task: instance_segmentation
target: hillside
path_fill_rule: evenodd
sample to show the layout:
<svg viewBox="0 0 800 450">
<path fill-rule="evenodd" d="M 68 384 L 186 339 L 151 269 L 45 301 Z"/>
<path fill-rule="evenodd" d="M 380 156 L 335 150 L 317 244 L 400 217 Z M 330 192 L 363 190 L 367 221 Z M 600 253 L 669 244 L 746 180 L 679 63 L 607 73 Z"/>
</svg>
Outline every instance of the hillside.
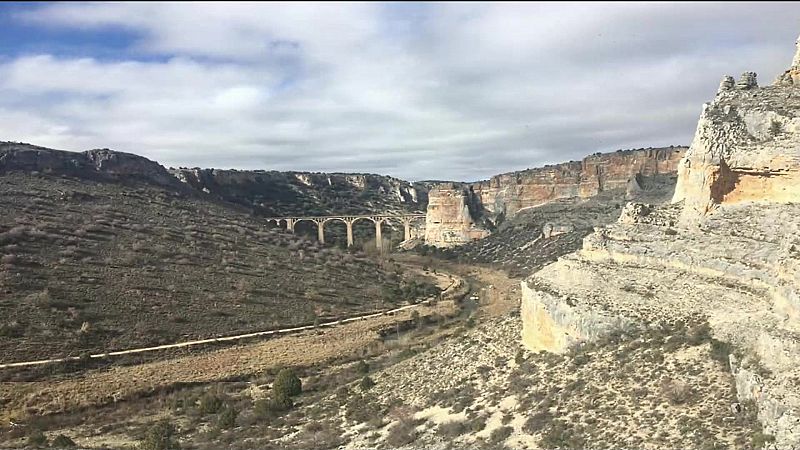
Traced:
<svg viewBox="0 0 800 450">
<path fill-rule="evenodd" d="M 408 299 L 427 288 L 417 287 L 416 280 L 404 280 L 401 267 L 319 245 L 279 229 L 270 229 L 239 206 L 214 200 L 183 185 L 157 164 L 137 156 L 101 150 L 84 153 L 61 152 L 15 144 L 0 145 L 0 245 L 0 352 L 3 362 L 70 355 L 289 326 L 382 309 Z"/>
<path fill-rule="evenodd" d="M 351 214 L 383 214 L 409 212 L 423 212 L 427 205 L 428 182 L 411 183 L 384 175 L 349 173 L 323 173 L 200 169 L 174 169 L 170 171 L 178 178 L 198 190 L 204 191 L 217 198 L 248 207 L 258 216 L 297 216 Z"/>
</svg>

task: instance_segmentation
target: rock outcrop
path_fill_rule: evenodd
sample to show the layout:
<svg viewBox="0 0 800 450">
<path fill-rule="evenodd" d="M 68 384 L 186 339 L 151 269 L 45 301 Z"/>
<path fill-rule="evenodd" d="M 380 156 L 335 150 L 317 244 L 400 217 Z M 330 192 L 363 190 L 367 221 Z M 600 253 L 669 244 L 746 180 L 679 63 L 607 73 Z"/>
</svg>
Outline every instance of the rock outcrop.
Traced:
<svg viewBox="0 0 800 450">
<path fill-rule="evenodd" d="M 540 270 L 522 283 L 523 343 L 530 349 L 563 353 L 583 342 L 592 341 L 610 333 L 652 328 L 662 323 L 707 323 L 715 340 L 730 344 L 730 370 L 740 401 L 753 400 L 766 433 L 775 437 L 774 448 L 800 450 L 800 239 L 800 177 L 800 137 L 797 133 L 800 93 L 792 82 L 782 81 L 773 86 L 757 87 L 754 73 L 746 73 L 736 85 L 726 76 L 714 101 L 704 107 L 694 140 L 681 165 L 673 204 L 664 206 L 627 204 L 616 223 L 601 227 L 585 238 L 581 249 Z"/>
<path fill-rule="evenodd" d="M 673 201 L 684 201 L 686 205 L 682 219 L 689 222 L 723 204 L 759 201 L 786 203 L 800 201 L 800 117 L 796 116 L 800 108 L 800 96 L 795 81 L 800 69 L 800 47 L 790 69 L 771 86 L 758 87 L 753 72 L 746 72 L 734 87 L 730 87 L 730 76 L 724 79 L 720 90 L 713 101 L 704 105 L 693 142 L 679 168 L 679 178 Z"/>
<path fill-rule="evenodd" d="M 491 228 L 506 220 L 514 217 L 519 211 L 567 198 L 588 199 L 606 192 L 618 191 L 635 197 L 647 180 L 673 176 L 687 147 L 670 147 L 620 151 L 612 153 L 598 153 L 577 161 L 497 175 L 488 180 L 465 185 L 462 189 L 464 197 L 474 204 L 472 217 L 462 214 L 462 203 L 449 200 L 455 195 L 450 186 L 430 191 L 429 210 L 429 224 L 437 225 L 434 232 L 430 233 L 426 239 L 426 244 L 443 247 L 468 242 L 467 234 L 479 238 L 489 233 L 476 232 L 475 227 Z M 439 194 L 447 198 L 436 199 Z"/>
<path fill-rule="evenodd" d="M 490 232 L 477 226 L 475 219 L 479 214 L 477 199 L 470 187 L 452 183 L 444 183 L 436 186 L 429 191 L 429 198 L 426 217 L 425 232 L 425 243 L 433 243 L 440 247 L 450 247 L 458 245 L 487 236 Z"/>
<path fill-rule="evenodd" d="M 78 153 L 51 149 L 28 144 L 9 142 L 0 142 L 0 174 L 10 172 L 33 172 L 56 175 L 63 175 L 83 178 L 113 180 L 139 179 L 165 186 L 177 186 L 176 181 L 165 168 L 153 161 L 137 155 L 105 149 L 96 149 Z"/>
<path fill-rule="evenodd" d="M 247 206 L 257 214 L 267 216 L 349 214 L 409 212 L 420 212 L 426 209 L 429 184 L 422 182 L 413 183 L 387 176 L 368 174 L 290 172 L 254 170 L 182 169 L 171 170 L 176 177 L 191 186 L 224 200 Z"/>
</svg>

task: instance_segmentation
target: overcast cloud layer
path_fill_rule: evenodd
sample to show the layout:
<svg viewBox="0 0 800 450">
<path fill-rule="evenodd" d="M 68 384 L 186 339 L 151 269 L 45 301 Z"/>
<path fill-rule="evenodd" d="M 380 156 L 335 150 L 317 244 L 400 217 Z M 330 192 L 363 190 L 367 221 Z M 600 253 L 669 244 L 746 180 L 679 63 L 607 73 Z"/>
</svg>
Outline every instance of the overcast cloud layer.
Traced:
<svg viewBox="0 0 800 450">
<path fill-rule="evenodd" d="M 768 84 L 790 63 L 800 26 L 800 5 L 796 4 L 342 4 L 73 4 L 4 5 L 0 11 L 0 78 L 0 138 L 71 150 L 105 147 L 140 154 L 170 166 L 282 170 L 377 172 L 409 179 L 477 180 L 502 172 L 575 159 L 599 151 L 690 143 L 702 103 L 712 99 L 722 75 L 756 70 L 761 84 Z"/>
</svg>

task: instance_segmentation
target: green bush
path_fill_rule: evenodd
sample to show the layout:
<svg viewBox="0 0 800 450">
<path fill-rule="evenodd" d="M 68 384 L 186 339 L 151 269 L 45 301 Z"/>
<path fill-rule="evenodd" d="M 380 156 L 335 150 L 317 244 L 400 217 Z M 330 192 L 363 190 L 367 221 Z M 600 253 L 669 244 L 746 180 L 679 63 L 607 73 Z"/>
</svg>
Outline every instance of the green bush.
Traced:
<svg viewBox="0 0 800 450">
<path fill-rule="evenodd" d="M 204 394 L 199 400 L 198 409 L 200 413 L 204 415 L 209 414 L 214 414 L 220 411 L 223 405 L 223 401 L 221 397 L 213 393 L 208 392 Z"/>
<path fill-rule="evenodd" d="M 47 442 L 47 438 L 42 431 L 38 429 L 33 429 L 28 435 L 27 441 L 28 445 L 35 447 L 41 447 L 46 446 Z"/>
<path fill-rule="evenodd" d="M 368 376 L 364 376 L 366 377 L 363 377 L 359 385 L 361 389 L 365 391 L 370 389 L 376 384 L 373 379 Z"/>
<path fill-rule="evenodd" d="M 180 450 L 180 446 L 175 436 L 177 430 L 174 425 L 167 421 L 161 421 L 150 428 L 146 433 L 145 437 L 139 445 L 137 450 Z"/>
<path fill-rule="evenodd" d="M 222 409 L 217 419 L 217 427 L 220 429 L 229 429 L 235 427 L 236 420 L 238 413 L 235 408 L 229 405 L 225 405 Z"/>
<path fill-rule="evenodd" d="M 282 413 L 289 410 L 293 407 L 293 400 L 287 395 L 273 392 L 273 396 L 267 399 L 258 400 L 254 406 L 254 413 L 257 418 L 262 419 L 266 419 L 276 417 Z"/>
<path fill-rule="evenodd" d="M 369 371 L 369 366 L 364 360 L 360 360 L 356 365 L 356 371 L 361 374 L 367 374 Z"/>
<path fill-rule="evenodd" d="M 513 427 L 509 426 L 503 426 L 492 431 L 490 435 L 490 442 L 493 443 L 498 444 L 505 441 L 513 432 Z"/>
<path fill-rule="evenodd" d="M 51 447 L 60 449 L 65 448 L 73 448 L 77 447 L 76 443 L 69 437 L 62 434 L 59 434 L 51 443 Z"/>
<path fill-rule="evenodd" d="M 281 370 L 276 377 L 273 383 L 273 396 L 282 396 L 289 397 L 299 395 L 302 391 L 302 385 L 301 380 L 297 376 L 292 369 L 287 368 Z"/>
</svg>

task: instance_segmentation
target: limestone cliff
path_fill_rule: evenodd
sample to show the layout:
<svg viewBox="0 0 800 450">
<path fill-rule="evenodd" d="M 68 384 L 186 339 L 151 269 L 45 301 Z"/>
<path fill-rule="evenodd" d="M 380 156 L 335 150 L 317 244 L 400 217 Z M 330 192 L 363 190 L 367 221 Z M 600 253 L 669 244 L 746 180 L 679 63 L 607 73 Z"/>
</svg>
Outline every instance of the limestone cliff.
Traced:
<svg viewBox="0 0 800 450">
<path fill-rule="evenodd" d="M 221 199 L 250 207 L 255 213 L 266 216 L 348 214 L 407 212 L 421 212 L 426 208 L 428 184 L 423 182 L 413 183 L 387 176 L 371 174 L 288 172 L 253 170 L 175 169 L 171 172 L 179 179 L 197 189 L 208 193 Z"/>
<path fill-rule="evenodd" d="M 755 73 L 746 72 L 737 83 L 726 76 L 714 101 L 704 107 L 692 145 L 680 165 L 674 203 L 663 207 L 629 203 L 616 223 L 598 228 L 584 239 L 582 249 L 538 271 L 522 283 L 523 343 L 530 349 L 564 353 L 583 342 L 592 341 L 612 332 L 654 327 L 661 323 L 707 322 L 714 338 L 732 346 L 726 353 L 739 400 L 754 400 L 765 432 L 775 437 L 774 449 L 800 450 L 800 249 L 800 190 L 798 186 L 800 170 L 800 120 L 800 91 L 793 79 L 800 56 L 796 56 L 791 70 L 773 86 L 757 88 Z"/>
<path fill-rule="evenodd" d="M 714 100 L 704 105 L 693 142 L 679 168 L 679 179 L 673 201 L 685 201 L 686 206 L 682 219 L 690 221 L 722 204 L 752 201 L 763 201 L 784 203 L 800 201 L 800 117 L 796 116 L 800 108 L 800 96 L 795 79 L 800 70 L 800 47 L 791 68 L 771 86 L 758 87 L 754 73 L 748 72 L 734 85 L 730 76 L 724 79 Z"/>
<path fill-rule="evenodd" d="M 606 192 L 615 191 L 632 195 L 641 190 L 641 185 L 645 180 L 674 175 L 687 147 L 669 147 L 619 151 L 612 153 L 598 153 L 577 161 L 497 175 L 488 180 L 462 185 L 460 195 L 449 185 L 441 189 L 432 190 L 429 195 L 428 226 L 434 226 L 431 232 L 426 234 L 426 244 L 445 247 L 467 242 L 472 239 L 484 236 L 487 232 L 477 232 L 482 227 L 491 228 L 504 220 L 512 218 L 521 210 L 546 204 L 556 200 L 569 198 L 588 199 Z M 465 203 L 472 203 L 472 215 L 466 214 L 462 211 Z M 459 195 L 469 202 L 455 201 Z"/>
<path fill-rule="evenodd" d="M 477 199 L 470 187 L 452 183 L 444 183 L 436 186 L 429 191 L 429 200 L 427 209 L 425 229 L 425 243 L 433 243 L 441 247 L 449 247 L 485 237 L 489 232 L 476 225 L 475 218 L 480 214 Z"/>
</svg>

